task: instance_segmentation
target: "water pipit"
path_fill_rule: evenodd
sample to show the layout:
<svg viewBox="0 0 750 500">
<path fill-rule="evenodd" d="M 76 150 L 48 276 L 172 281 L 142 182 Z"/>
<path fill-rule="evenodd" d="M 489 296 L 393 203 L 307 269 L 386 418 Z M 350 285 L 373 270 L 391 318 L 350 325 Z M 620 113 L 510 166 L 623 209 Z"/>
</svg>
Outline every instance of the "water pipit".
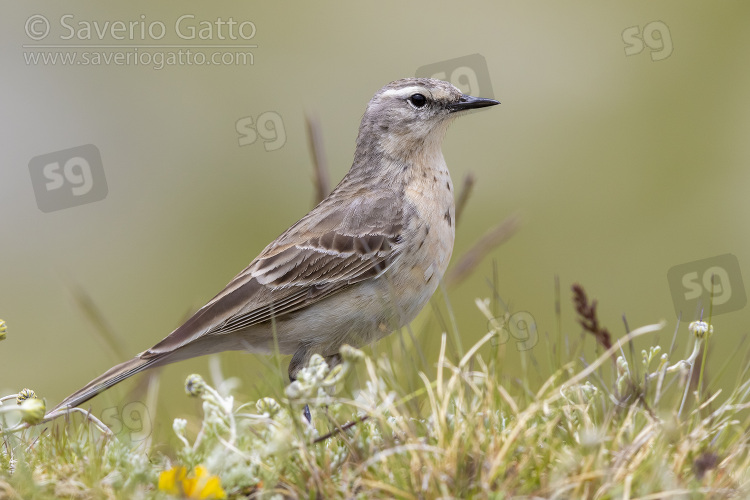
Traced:
<svg viewBox="0 0 750 500">
<path fill-rule="evenodd" d="M 371 98 L 360 125 L 352 167 L 333 191 L 317 206 L 273 241 L 241 272 L 223 290 L 159 343 L 128 361 L 114 367 L 71 395 L 56 407 L 77 406 L 119 382 L 143 370 L 202 355 L 229 350 L 272 353 L 276 344 L 281 354 L 293 354 L 287 373 L 292 380 L 313 354 L 321 354 L 331 364 L 337 364 L 341 345 L 364 346 L 377 340 L 411 321 L 434 293 L 448 265 L 452 253 L 455 230 L 455 211 L 452 181 L 440 148 L 448 125 L 464 111 L 499 104 L 495 100 L 468 96 L 446 81 L 410 78 L 388 83 Z"/>
</svg>

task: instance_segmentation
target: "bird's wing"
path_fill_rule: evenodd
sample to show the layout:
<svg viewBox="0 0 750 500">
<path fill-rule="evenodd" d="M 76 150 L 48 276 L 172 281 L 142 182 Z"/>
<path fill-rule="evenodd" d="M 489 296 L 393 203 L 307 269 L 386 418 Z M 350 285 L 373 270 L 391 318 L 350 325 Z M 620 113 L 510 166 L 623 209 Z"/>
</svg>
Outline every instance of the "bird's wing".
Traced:
<svg viewBox="0 0 750 500">
<path fill-rule="evenodd" d="M 342 196 L 330 196 L 273 242 L 217 295 L 182 325 L 159 343 L 139 356 L 144 359 L 165 354 L 207 335 L 222 335 L 246 328 L 303 308 L 332 295 L 353 284 L 382 274 L 398 258 L 404 207 L 396 192 L 359 190 Z"/>
</svg>

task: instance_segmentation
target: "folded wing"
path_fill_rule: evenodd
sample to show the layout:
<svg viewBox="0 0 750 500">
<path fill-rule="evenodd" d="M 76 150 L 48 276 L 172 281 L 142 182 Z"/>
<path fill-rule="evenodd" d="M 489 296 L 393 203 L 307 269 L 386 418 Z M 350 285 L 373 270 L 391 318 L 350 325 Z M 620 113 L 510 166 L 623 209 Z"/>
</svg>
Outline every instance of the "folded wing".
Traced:
<svg viewBox="0 0 750 500">
<path fill-rule="evenodd" d="M 374 278 L 383 273 L 399 257 L 404 205 L 396 200 L 397 193 L 381 192 L 376 193 L 360 192 L 336 199 L 337 206 L 324 202 L 279 237 L 225 287 L 221 292 L 198 311 L 184 324 L 155 346 L 140 355 L 141 360 L 163 355 L 206 335 L 222 335 L 244 329 L 304 308 L 361 281 Z"/>
</svg>

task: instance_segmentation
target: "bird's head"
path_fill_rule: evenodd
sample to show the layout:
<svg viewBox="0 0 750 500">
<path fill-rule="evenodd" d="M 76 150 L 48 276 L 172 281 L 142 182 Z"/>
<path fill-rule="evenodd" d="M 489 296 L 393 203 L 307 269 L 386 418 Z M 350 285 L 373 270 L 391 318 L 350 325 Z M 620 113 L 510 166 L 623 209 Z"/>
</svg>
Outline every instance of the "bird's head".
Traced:
<svg viewBox="0 0 750 500">
<path fill-rule="evenodd" d="M 438 152 L 446 129 L 450 122 L 464 111 L 500 104 L 492 99 L 474 97 L 463 94 L 458 88 L 442 80 L 422 78 L 408 78 L 389 83 L 374 95 L 368 105 L 361 124 L 357 143 L 358 149 L 364 153 L 364 149 L 379 150 L 395 158 L 402 158 L 404 154 L 414 154 Z"/>
</svg>

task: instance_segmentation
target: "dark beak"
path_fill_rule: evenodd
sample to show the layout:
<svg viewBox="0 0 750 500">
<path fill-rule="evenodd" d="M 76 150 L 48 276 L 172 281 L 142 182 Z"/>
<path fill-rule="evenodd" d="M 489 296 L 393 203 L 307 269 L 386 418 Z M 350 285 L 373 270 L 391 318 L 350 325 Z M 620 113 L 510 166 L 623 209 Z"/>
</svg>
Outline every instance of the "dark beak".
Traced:
<svg viewBox="0 0 750 500">
<path fill-rule="evenodd" d="M 475 97 L 467 95 L 462 95 L 458 102 L 451 104 L 449 108 L 451 112 L 455 112 L 479 108 L 497 105 L 501 103 L 493 99 Z"/>
</svg>

